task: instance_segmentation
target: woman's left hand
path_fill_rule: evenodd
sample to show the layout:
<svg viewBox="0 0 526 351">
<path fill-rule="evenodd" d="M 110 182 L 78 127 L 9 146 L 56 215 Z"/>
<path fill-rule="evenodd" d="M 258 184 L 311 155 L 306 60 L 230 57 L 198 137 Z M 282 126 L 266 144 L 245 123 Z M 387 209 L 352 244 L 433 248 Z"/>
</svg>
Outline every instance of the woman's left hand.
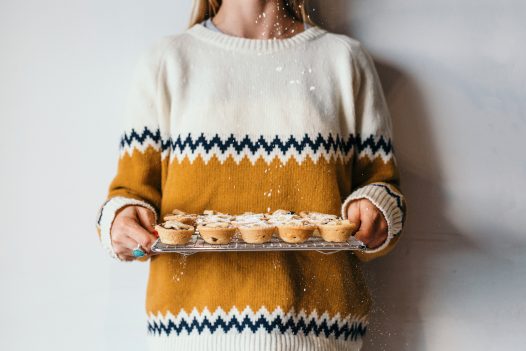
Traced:
<svg viewBox="0 0 526 351">
<path fill-rule="evenodd" d="M 376 248 L 383 244 L 387 238 L 388 234 L 388 225 L 382 212 L 368 199 L 363 198 L 361 199 L 353 200 L 350 204 L 347 211 L 348 220 L 357 224 L 358 226 L 358 231 L 354 234 L 355 238 L 361 241 L 370 249 Z"/>
</svg>

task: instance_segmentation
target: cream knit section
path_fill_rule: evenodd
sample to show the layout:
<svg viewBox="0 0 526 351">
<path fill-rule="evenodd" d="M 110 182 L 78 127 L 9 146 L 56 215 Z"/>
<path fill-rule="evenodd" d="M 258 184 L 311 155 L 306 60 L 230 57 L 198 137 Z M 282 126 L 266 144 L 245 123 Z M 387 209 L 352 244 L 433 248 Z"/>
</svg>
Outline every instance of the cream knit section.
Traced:
<svg viewBox="0 0 526 351">
<path fill-rule="evenodd" d="M 211 351 L 300 351 L 360 351 L 363 343 L 361 338 L 355 341 L 351 341 L 335 340 L 328 338 L 311 335 L 295 335 L 291 333 L 282 334 L 280 333 L 269 333 L 263 330 L 259 330 L 255 333 L 249 330 L 241 333 L 234 332 L 212 334 L 208 333 L 185 335 L 186 334 L 177 335 L 173 334 L 169 336 L 148 336 L 148 350 L 163 351 L 183 350 L 186 351 L 200 351 L 204 350 Z"/>
<path fill-rule="evenodd" d="M 145 126 L 153 131 L 158 128 L 163 141 L 175 135 L 216 135 L 224 139 L 232 134 L 253 137 L 281 137 L 338 133 L 345 137 L 351 134 L 390 136 L 391 127 L 383 93 L 372 60 L 359 41 L 345 35 L 332 33 L 315 26 L 286 39 L 252 39 L 237 37 L 214 31 L 198 23 L 183 32 L 163 37 L 146 50 L 137 63 L 126 109 L 125 130 L 142 131 Z"/>
<path fill-rule="evenodd" d="M 206 41 L 214 45 L 222 47 L 226 49 L 249 52 L 269 53 L 290 48 L 315 38 L 327 32 L 326 30 L 316 26 L 311 27 L 291 37 L 282 39 L 255 39 L 239 37 L 212 30 L 199 23 L 188 29 L 187 32 L 196 37 Z"/>
</svg>

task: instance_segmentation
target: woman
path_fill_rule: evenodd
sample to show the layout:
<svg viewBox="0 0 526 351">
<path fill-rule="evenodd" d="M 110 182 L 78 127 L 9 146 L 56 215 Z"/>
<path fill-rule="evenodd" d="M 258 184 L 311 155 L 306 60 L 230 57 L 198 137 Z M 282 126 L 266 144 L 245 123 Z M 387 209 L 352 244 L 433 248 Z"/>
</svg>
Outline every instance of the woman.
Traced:
<svg viewBox="0 0 526 351">
<path fill-rule="evenodd" d="M 121 260 L 150 260 L 146 305 L 151 350 L 360 350 L 365 335 L 371 300 L 361 270 L 360 261 L 367 261 L 388 253 L 398 241 L 405 217 L 405 201 L 399 186 L 399 174 L 393 153 L 390 115 L 372 59 L 359 41 L 347 36 L 326 31 L 310 20 L 302 1 L 256 0 L 196 1 L 191 25 L 182 33 L 163 37 L 144 53 L 137 66 L 129 100 L 117 174 L 111 184 L 107 200 L 101 210 L 98 225 L 101 240 L 112 256 Z M 369 247 L 365 252 L 341 252 L 325 255 L 313 251 L 295 252 L 199 253 L 185 258 L 177 254 L 150 255 L 150 248 L 157 236 L 152 224 L 175 208 L 196 214 L 208 209 L 235 214 L 247 211 L 270 212 L 279 209 L 316 211 L 341 215 L 360 225 L 356 236 Z"/>
</svg>

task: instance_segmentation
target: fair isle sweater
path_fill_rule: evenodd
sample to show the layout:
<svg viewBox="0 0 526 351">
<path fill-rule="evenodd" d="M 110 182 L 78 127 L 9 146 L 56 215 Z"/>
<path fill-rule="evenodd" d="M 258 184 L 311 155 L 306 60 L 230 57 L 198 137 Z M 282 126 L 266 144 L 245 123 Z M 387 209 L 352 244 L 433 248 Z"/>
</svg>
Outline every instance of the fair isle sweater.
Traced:
<svg viewBox="0 0 526 351">
<path fill-rule="evenodd" d="M 110 229 L 117 210 L 129 204 L 143 206 L 154 211 L 158 220 L 175 208 L 194 213 L 209 209 L 235 214 L 247 211 L 270 212 L 278 209 L 318 211 L 346 216 L 346 209 L 353 199 L 367 198 L 378 207 L 388 222 L 388 238 L 380 247 L 362 252 L 337 252 L 328 256 L 314 251 L 296 252 L 232 252 L 200 253 L 185 257 L 178 254 L 161 254 L 140 261 L 149 262 L 150 269 L 146 294 L 147 333 L 151 350 L 360 350 L 367 329 L 371 300 L 362 272 L 361 263 L 388 254 L 398 242 L 405 219 L 406 202 L 401 192 L 399 174 L 393 150 L 391 118 L 373 61 L 363 45 L 355 39 L 314 26 L 286 39 L 251 39 L 227 35 L 198 23 L 182 32 L 160 38 L 138 60 L 127 104 L 117 172 L 110 185 L 107 199 L 100 211 L 97 227 L 101 242 L 112 257 L 116 258 L 111 242 Z"/>
</svg>

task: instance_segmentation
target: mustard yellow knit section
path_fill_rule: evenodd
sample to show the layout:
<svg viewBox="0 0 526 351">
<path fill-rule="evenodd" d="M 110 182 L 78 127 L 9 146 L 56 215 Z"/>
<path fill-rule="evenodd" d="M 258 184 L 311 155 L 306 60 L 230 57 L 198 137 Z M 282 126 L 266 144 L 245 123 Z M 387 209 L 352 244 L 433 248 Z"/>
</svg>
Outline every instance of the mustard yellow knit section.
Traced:
<svg viewBox="0 0 526 351">
<path fill-rule="evenodd" d="M 340 160 L 321 158 L 315 161 L 308 157 L 299 164 L 293 157 L 284 164 L 276 158 L 270 164 L 259 158 L 254 164 L 245 158 L 240 163 L 229 157 L 221 163 L 215 156 L 206 162 L 201 157 L 172 161 L 150 146 L 143 152 L 136 150 L 121 157 L 117 175 L 111 184 L 109 196 L 125 196 L 147 201 L 160 211 L 160 219 L 175 208 L 194 213 L 209 209 L 235 214 L 247 211 L 264 212 L 285 209 L 296 211 L 305 210 L 339 214 L 343 199 L 359 184 L 380 181 L 388 183 L 395 190 L 399 183 L 398 172 L 393 161 L 384 162 L 380 156 L 372 159 L 365 157 L 345 163 Z M 150 272 L 147 290 L 146 311 L 152 314 L 207 309 L 212 311 L 219 307 L 226 311 L 233 307 L 242 309 L 249 305 L 254 311 L 263 306 L 270 310 L 280 307 L 284 311 L 303 310 L 345 315 L 366 316 L 370 308 L 371 300 L 363 275 L 360 261 L 367 261 L 376 257 L 369 254 L 342 252 L 326 255 L 316 252 L 258 252 L 232 253 L 200 253 L 185 257 L 178 254 L 163 254 L 150 257 Z M 398 238 L 394 238 L 389 250 L 394 246 Z"/>
<path fill-rule="evenodd" d="M 247 211 L 264 212 L 286 209 L 294 211 L 308 210 L 339 214 L 342 195 L 350 190 L 350 176 L 345 177 L 348 171 L 342 162 L 328 162 L 321 158 L 316 164 L 309 158 L 300 164 L 292 158 L 284 165 L 276 158 L 270 165 L 260 159 L 253 164 L 246 158 L 237 165 L 231 157 L 222 163 L 214 157 L 206 163 L 198 156 L 192 163 L 186 158 L 180 163 L 172 161 L 163 193 L 162 213 L 166 213 L 175 208 L 194 213 L 199 213 L 206 209 L 212 209 L 228 213 L 237 214 Z M 336 179 L 342 179 L 341 183 Z"/>
<path fill-rule="evenodd" d="M 167 167 L 162 167 L 161 156 L 161 152 L 152 147 L 148 147 L 142 152 L 138 150 L 134 150 L 130 153 L 124 153 L 119 160 L 118 165 L 117 172 L 109 187 L 108 198 L 118 196 L 122 196 L 148 202 L 158 210 L 161 203 L 162 194 L 161 189 L 162 176 L 167 172 Z"/>
<path fill-rule="evenodd" d="M 244 253 L 200 253 L 185 257 L 175 254 L 165 254 L 152 257 L 147 293 L 146 309 L 148 313 L 179 312 L 181 308 L 188 312 L 195 308 L 201 312 L 205 307 L 212 311 L 220 306 L 225 311 L 234 306 L 240 309 L 250 306 L 254 311 L 264 306 L 271 311 L 279 306 L 285 311 L 303 309 L 310 311 L 328 312 L 332 315 L 339 313 L 344 316 L 350 313 L 359 316 L 366 316 L 371 302 L 359 264 L 353 255 L 345 252 L 326 255 L 315 252 L 248 252 Z"/>
</svg>

